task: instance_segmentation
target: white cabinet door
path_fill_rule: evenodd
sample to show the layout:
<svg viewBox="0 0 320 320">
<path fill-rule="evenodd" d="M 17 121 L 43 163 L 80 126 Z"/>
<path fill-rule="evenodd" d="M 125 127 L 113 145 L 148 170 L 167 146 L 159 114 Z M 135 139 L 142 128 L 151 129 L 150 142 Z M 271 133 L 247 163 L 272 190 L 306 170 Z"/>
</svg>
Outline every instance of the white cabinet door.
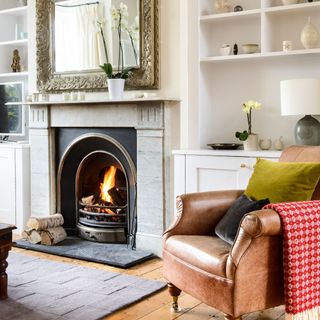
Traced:
<svg viewBox="0 0 320 320">
<path fill-rule="evenodd" d="M 0 222 L 12 224 L 16 224 L 16 218 L 15 191 L 15 149 L 9 149 L 1 148 L 0 153 Z"/>
<path fill-rule="evenodd" d="M 253 171 L 253 167 L 256 161 L 256 158 L 236 157 L 223 157 L 201 156 L 186 156 L 186 191 L 187 193 L 208 191 L 238 189 L 245 189 L 249 179 Z"/>
</svg>

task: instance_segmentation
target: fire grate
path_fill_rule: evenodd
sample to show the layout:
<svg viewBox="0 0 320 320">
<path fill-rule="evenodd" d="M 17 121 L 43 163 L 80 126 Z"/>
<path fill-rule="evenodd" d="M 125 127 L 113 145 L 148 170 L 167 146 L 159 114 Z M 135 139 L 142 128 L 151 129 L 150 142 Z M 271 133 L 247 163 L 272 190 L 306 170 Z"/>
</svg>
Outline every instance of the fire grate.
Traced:
<svg viewBox="0 0 320 320">
<path fill-rule="evenodd" d="M 122 206 L 104 205 L 90 205 L 79 201 L 79 221 L 80 223 L 88 226 L 105 227 L 107 226 L 116 228 L 121 227 L 127 227 L 127 205 Z"/>
</svg>

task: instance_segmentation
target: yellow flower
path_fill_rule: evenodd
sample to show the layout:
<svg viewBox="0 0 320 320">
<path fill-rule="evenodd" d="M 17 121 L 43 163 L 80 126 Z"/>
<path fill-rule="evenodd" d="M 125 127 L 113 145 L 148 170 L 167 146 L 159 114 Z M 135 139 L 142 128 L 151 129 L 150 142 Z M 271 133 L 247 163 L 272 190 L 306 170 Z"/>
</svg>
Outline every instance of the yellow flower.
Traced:
<svg viewBox="0 0 320 320">
<path fill-rule="evenodd" d="M 261 109 L 262 105 L 262 104 L 256 101 L 252 100 L 249 100 L 244 103 L 243 104 L 243 112 L 248 113 L 250 113 L 250 110 L 253 109 L 257 110 Z"/>
</svg>

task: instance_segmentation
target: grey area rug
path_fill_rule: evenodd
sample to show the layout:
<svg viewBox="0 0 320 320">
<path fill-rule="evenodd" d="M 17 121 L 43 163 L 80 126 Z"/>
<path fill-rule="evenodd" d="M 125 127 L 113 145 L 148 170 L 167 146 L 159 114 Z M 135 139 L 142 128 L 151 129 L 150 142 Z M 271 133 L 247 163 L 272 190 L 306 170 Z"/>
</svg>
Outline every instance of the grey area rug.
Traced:
<svg viewBox="0 0 320 320">
<path fill-rule="evenodd" d="M 110 244 L 87 241 L 76 237 L 68 237 L 67 239 L 54 246 L 47 246 L 39 244 L 32 244 L 24 240 L 18 240 L 15 245 L 16 247 L 38 251 L 56 255 L 79 259 L 89 261 L 101 263 L 122 268 L 128 268 L 154 257 L 154 255 L 149 252 L 138 250 L 132 250 L 127 247 L 127 245 L 121 244 Z"/>
<path fill-rule="evenodd" d="M 9 299 L 0 301 L 0 320 L 7 320 L 87 320 L 101 319 L 117 310 L 142 299 L 153 293 L 158 291 L 165 287 L 165 283 L 122 274 L 46 260 L 14 252 L 10 252 L 8 260 L 9 265 L 7 269 L 8 279 L 8 291 Z"/>
</svg>

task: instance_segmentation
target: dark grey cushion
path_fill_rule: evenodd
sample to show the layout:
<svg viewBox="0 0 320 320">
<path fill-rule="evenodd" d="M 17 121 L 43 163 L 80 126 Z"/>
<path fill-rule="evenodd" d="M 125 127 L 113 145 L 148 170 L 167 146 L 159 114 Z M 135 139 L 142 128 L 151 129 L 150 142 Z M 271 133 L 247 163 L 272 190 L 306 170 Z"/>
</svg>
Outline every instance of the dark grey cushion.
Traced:
<svg viewBox="0 0 320 320">
<path fill-rule="evenodd" d="M 233 244 L 235 238 L 242 218 L 246 214 L 253 211 L 262 209 L 266 205 L 270 203 L 269 199 L 265 199 L 257 201 L 252 200 L 245 195 L 241 195 L 234 203 L 223 217 L 215 227 L 215 232 L 217 236 L 228 243 Z"/>
</svg>

